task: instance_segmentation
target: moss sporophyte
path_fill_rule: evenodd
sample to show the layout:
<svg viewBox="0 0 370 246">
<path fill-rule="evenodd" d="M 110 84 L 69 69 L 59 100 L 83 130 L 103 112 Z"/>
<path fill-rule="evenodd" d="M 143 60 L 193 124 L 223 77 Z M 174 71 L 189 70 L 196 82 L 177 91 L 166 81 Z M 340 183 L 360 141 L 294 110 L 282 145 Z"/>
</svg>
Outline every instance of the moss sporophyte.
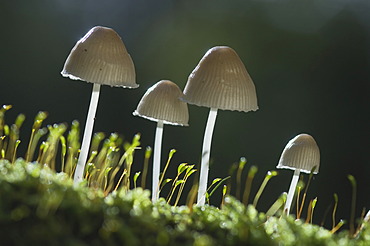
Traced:
<svg viewBox="0 0 370 246">
<path fill-rule="evenodd" d="M 319 150 L 314 138 L 307 134 L 301 134 L 290 141 L 283 151 L 277 168 L 296 169 L 289 192 L 281 194 L 265 213 L 257 210 L 259 201 L 271 178 L 278 176 L 277 171 L 269 170 L 252 200 L 251 188 L 258 171 L 257 165 L 248 165 L 245 157 L 240 158 L 239 164 L 232 165 L 228 176 L 215 178 L 207 187 L 211 139 L 218 108 L 224 110 L 253 111 L 258 109 L 254 84 L 236 52 L 228 46 L 217 46 L 209 50 L 189 76 L 183 93 L 175 83 L 167 80 L 156 83 L 143 96 L 134 114 L 157 122 L 157 132 L 154 147 L 154 160 L 151 192 L 145 187 L 152 151 L 151 146 L 142 151 L 139 134 L 134 135 L 131 142 L 124 141 L 119 133 L 106 134 L 100 132 L 92 135 L 94 118 L 101 84 L 133 88 L 137 87 L 133 62 L 118 34 L 109 27 L 93 27 L 83 38 L 78 41 L 68 57 L 62 72 L 62 76 L 94 83 L 90 106 L 81 147 L 80 138 L 80 124 L 74 120 L 69 127 L 66 123 L 43 126 L 48 114 L 40 111 L 34 119 L 26 152 L 19 155 L 18 148 L 23 142 L 20 138 L 20 129 L 26 119 L 21 113 L 10 126 L 5 121 L 5 113 L 13 107 L 5 104 L 0 110 L 0 240 L 2 245 L 241 245 L 370 245 L 370 212 L 364 212 L 360 219 L 355 220 L 356 181 L 352 174 L 348 176 L 352 189 L 352 207 L 349 230 L 341 229 L 345 221 L 336 219 L 339 196 L 334 195 L 334 205 L 332 209 L 332 226 L 331 230 L 311 223 L 315 207 L 320 198 L 314 198 L 305 204 L 306 195 L 313 174 L 319 171 L 320 155 Z M 175 176 L 169 176 L 167 171 L 177 150 L 171 150 L 161 172 L 161 138 L 164 124 L 188 125 L 188 108 L 185 102 L 211 108 L 204 138 L 201 164 L 179 163 Z M 139 153 L 144 155 L 143 170 L 131 175 L 134 159 Z M 214 193 L 219 193 L 222 197 L 220 206 L 211 205 Z M 299 172 L 310 172 L 306 186 L 303 178 L 299 183 Z M 296 196 L 297 215 L 289 213 Z M 307 209 L 307 218 L 301 219 L 303 209 Z M 301 199 L 300 192 L 305 184 L 305 190 Z M 249 166 L 246 178 L 242 172 Z M 185 192 L 187 185 L 190 192 Z"/>
</svg>

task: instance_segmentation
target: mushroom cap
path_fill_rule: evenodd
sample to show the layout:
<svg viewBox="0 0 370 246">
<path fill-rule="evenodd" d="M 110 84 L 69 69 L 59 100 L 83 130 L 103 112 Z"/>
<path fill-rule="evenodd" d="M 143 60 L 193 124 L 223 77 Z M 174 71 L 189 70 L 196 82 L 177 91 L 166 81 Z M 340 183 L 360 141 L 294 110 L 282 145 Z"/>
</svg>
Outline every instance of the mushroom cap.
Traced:
<svg viewBox="0 0 370 246">
<path fill-rule="evenodd" d="M 119 35 L 111 28 L 96 26 L 89 31 L 86 35 L 77 42 L 71 51 L 65 63 L 61 74 L 65 77 L 76 80 L 80 80 L 88 82 L 119 87 L 137 88 L 138 86 L 135 81 L 135 70 L 133 62 L 127 51 L 125 46 Z"/>
<path fill-rule="evenodd" d="M 225 110 L 234 110 L 247 112 L 254 111 L 258 109 L 255 86 L 243 63 L 237 54 L 232 48 L 225 46 L 216 46 L 207 51 L 206 53 L 189 76 L 184 92 L 183 100 L 191 104 Z"/>
<path fill-rule="evenodd" d="M 188 110 L 187 103 L 180 100 L 180 97 L 183 96 L 182 92 L 178 86 L 174 82 L 167 80 L 161 80 L 148 89 L 140 101 L 136 109 L 133 113 L 133 115 L 142 117 L 157 122 L 161 120 L 166 124 L 188 126 L 189 115 Z"/>
<path fill-rule="evenodd" d="M 285 169 L 291 169 L 293 170 L 300 169 L 300 171 L 306 173 L 310 173 L 313 167 L 317 166 L 316 167 L 313 173 L 316 174 L 319 172 L 320 160 L 320 152 L 317 144 L 313 137 L 307 134 L 299 134 L 288 142 L 283 151 L 278 164 L 276 168 Z"/>
</svg>

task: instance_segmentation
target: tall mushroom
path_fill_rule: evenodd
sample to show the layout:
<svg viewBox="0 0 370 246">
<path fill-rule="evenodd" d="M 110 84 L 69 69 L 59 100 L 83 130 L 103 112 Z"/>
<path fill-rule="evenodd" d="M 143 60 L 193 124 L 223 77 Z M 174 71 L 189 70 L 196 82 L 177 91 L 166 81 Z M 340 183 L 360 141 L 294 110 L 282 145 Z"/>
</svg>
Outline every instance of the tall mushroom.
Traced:
<svg viewBox="0 0 370 246">
<path fill-rule="evenodd" d="M 97 106 L 100 92 L 100 85 L 108 85 L 114 87 L 134 88 L 138 87 L 135 81 L 135 70 L 133 62 L 127 51 L 125 46 L 120 37 L 113 29 L 105 27 L 97 26 L 89 31 L 86 35 L 77 42 L 71 51 L 65 63 L 61 75 L 74 80 L 80 80 L 93 83 L 92 94 L 84 132 L 81 150 L 74 177 L 74 183 L 82 181 L 84 169 L 88 154 Z"/>
<path fill-rule="evenodd" d="M 258 110 L 257 102 L 257 98 L 254 84 L 243 63 L 237 54 L 232 48 L 225 46 L 216 46 L 207 51 L 207 52 L 189 76 L 184 91 L 183 100 L 190 104 L 194 104 L 200 106 L 209 107 L 210 110 L 204 136 L 198 193 L 197 202 L 198 205 L 204 205 L 207 186 L 211 143 L 213 131 L 218 109 L 227 110 L 234 110 L 247 112 Z"/>
<path fill-rule="evenodd" d="M 152 186 L 152 202 L 158 200 L 159 196 L 159 179 L 160 169 L 161 149 L 163 130 L 163 124 L 177 125 L 184 126 L 188 126 L 188 121 L 189 117 L 187 104 L 179 99 L 183 94 L 179 87 L 171 81 L 167 80 L 161 80 L 148 89 L 140 101 L 136 109 L 133 113 L 135 116 L 139 116 L 157 122 L 154 147 L 153 173 Z"/>
<path fill-rule="evenodd" d="M 287 196 L 287 200 L 285 204 L 284 211 L 287 214 L 289 214 L 291 205 L 296 188 L 300 173 L 301 172 L 306 173 L 310 173 L 314 169 L 313 173 L 316 174 L 318 173 L 320 164 L 320 152 L 317 144 L 313 137 L 307 134 L 299 134 L 288 142 L 284 149 L 282 153 L 278 164 L 276 168 L 283 169 L 289 169 L 294 170 L 293 176 Z"/>
</svg>

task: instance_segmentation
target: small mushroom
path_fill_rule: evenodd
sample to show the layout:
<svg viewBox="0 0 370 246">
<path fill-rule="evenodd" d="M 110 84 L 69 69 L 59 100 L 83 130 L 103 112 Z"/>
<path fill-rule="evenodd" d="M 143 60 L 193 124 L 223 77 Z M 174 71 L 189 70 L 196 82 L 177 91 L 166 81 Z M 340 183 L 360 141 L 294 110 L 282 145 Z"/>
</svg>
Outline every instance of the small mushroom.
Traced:
<svg viewBox="0 0 370 246">
<path fill-rule="evenodd" d="M 289 214 L 290 209 L 293 198 L 296 188 L 300 173 L 300 172 L 307 173 L 311 173 L 312 169 L 314 174 L 318 174 L 320 163 L 320 152 L 317 144 L 313 137 L 307 134 L 299 134 L 288 142 L 284 149 L 282 153 L 278 164 L 276 168 L 283 169 L 289 169 L 294 170 L 293 176 L 288 193 L 287 198 L 284 209 L 285 213 Z"/>
<path fill-rule="evenodd" d="M 159 196 L 159 179 L 160 169 L 161 149 L 163 130 L 164 123 L 165 124 L 184 126 L 188 126 L 188 121 L 189 117 L 187 104 L 179 99 L 183 94 L 179 87 L 171 81 L 167 80 L 161 80 L 148 89 L 140 101 L 136 109 L 133 113 L 133 115 L 142 117 L 157 122 L 154 146 L 153 168 L 152 191 L 152 202 L 158 200 Z"/>
<path fill-rule="evenodd" d="M 138 87 L 135 81 L 135 70 L 133 62 L 125 47 L 119 35 L 111 28 L 96 26 L 89 31 L 86 35 L 77 42 L 71 51 L 65 63 L 61 75 L 74 80 L 80 80 L 93 83 L 93 87 L 90 104 L 85 127 L 81 150 L 74 177 L 74 183 L 82 181 L 84 169 L 87 159 L 98 101 L 100 92 L 100 85 L 108 85 L 117 87 L 132 88 Z"/>
<path fill-rule="evenodd" d="M 184 91 L 184 95 L 182 98 L 185 102 L 199 106 L 209 107 L 210 109 L 204 136 L 198 193 L 197 204 L 204 205 L 207 186 L 209 164 L 212 136 L 218 109 L 227 110 L 233 110 L 246 112 L 251 111 L 255 111 L 258 109 L 257 102 L 257 98 L 254 84 L 243 63 L 237 54 L 232 48 L 225 46 L 216 46 L 207 51 L 196 67 L 189 76 Z"/>
</svg>

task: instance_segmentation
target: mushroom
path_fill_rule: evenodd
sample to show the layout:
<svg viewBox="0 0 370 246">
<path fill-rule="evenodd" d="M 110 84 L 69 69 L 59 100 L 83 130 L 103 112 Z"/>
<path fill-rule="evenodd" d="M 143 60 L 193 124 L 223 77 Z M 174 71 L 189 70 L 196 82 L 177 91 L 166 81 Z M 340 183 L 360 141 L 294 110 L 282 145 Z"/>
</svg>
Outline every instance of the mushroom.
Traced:
<svg viewBox="0 0 370 246">
<path fill-rule="evenodd" d="M 248 112 L 249 111 L 255 111 L 258 109 L 257 102 L 257 98 L 254 84 L 243 63 L 237 54 L 232 48 L 225 46 L 216 46 L 207 51 L 207 52 L 189 76 L 184 91 L 184 95 L 182 98 L 185 102 L 199 106 L 209 107 L 210 109 L 204 136 L 198 193 L 197 202 L 198 205 L 204 205 L 207 186 L 208 175 L 210 154 L 212 136 L 218 109 L 225 110 L 232 110 Z"/>
<path fill-rule="evenodd" d="M 154 146 L 153 168 L 152 191 L 152 202 L 158 200 L 159 196 L 159 179 L 160 169 L 161 149 L 163 130 L 164 123 L 165 124 L 184 126 L 188 126 L 188 121 L 189 117 L 187 104 L 179 99 L 183 94 L 179 87 L 171 81 L 167 80 L 161 80 L 148 89 L 140 101 L 136 109 L 133 113 L 133 115 L 142 117 L 157 122 Z"/>
<path fill-rule="evenodd" d="M 113 87 L 135 88 L 139 86 L 135 82 L 135 70 L 133 62 L 127 51 L 125 46 L 120 37 L 113 29 L 105 27 L 97 26 L 89 31 L 86 35 L 77 42 L 71 51 L 64 65 L 61 75 L 74 80 L 80 80 L 93 83 L 92 94 L 85 127 L 81 150 L 74 177 L 74 183 L 82 181 L 84 169 L 88 154 L 94 122 L 100 91 L 100 85 L 109 85 Z"/>
<path fill-rule="evenodd" d="M 312 173 L 317 174 L 319 170 L 320 162 L 320 152 L 317 144 L 313 137 L 307 134 L 299 134 L 288 142 L 284 149 L 282 153 L 278 164 L 275 168 L 284 169 L 289 169 L 294 170 L 293 176 L 288 193 L 287 198 L 284 209 L 285 213 L 289 214 L 290 209 L 293 198 L 296 188 L 300 173 L 300 172 L 307 173 Z"/>
</svg>

